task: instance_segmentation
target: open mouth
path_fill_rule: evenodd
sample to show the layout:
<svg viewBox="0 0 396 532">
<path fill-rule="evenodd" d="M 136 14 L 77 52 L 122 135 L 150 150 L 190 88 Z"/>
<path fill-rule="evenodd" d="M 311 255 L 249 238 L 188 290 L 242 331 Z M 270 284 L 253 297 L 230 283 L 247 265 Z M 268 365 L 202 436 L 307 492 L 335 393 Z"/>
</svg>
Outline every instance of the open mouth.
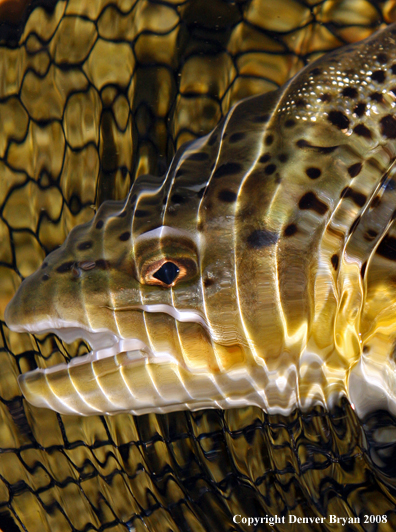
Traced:
<svg viewBox="0 0 396 532">
<path fill-rule="evenodd" d="M 64 414 L 90 415 L 103 413 L 108 414 L 139 409 L 156 398 L 156 389 L 154 383 L 147 399 L 140 400 L 139 381 L 143 384 L 142 372 L 146 366 L 151 364 L 164 366 L 169 362 L 174 368 L 178 366 L 176 359 L 169 353 L 154 352 L 142 341 L 136 338 L 121 338 L 108 330 L 91 330 L 58 320 L 55 328 L 55 322 L 48 321 L 37 324 L 30 331 L 25 327 L 23 332 L 38 333 L 53 333 L 68 344 L 80 338 L 91 345 L 92 349 L 88 354 L 75 357 L 67 363 L 62 363 L 46 368 L 39 368 L 23 374 L 18 377 L 19 386 L 26 399 L 35 406 L 49 408 Z M 130 386 L 131 375 L 135 375 L 138 385 Z"/>
<path fill-rule="evenodd" d="M 62 414 L 87 415 L 129 413 L 138 415 L 151 412 L 164 413 L 187 408 L 194 409 L 213 407 L 219 408 L 223 403 L 231 404 L 228 392 L 229 383 L 226 375 L 215 376 L 209 371 L 191 371 L 171 352 L 155 351 L 152 346 L 137 338 L 124 338 L 107 329 L 91 329 L 78 323 L 64 320 L 48 318 L 34 324 L 11 326 L 15 330 L 38 334 L 53 333 L 68 344 L 78 339 L 86 341 L 93 349 L 87 354 L 75 357 L 67 363 L 62 363 L 46 368 L 39 368 L 23 374 L 18 377 L 19 386 L 26 400 L 36 407 L 49 408 Z M 185 322 L 202 322 L 202 316 L 191 311 L 173 311 L 174 316 Z M 246 404 L 243 391 L 239 390 L 238 380 L 230 380 L 232 388 L 236 388 L 240 403 Z M 160 310 L 169 309 L 164 305 L 160 305 Z"/>
<path fill-rule="evenodd" d="M 107 329 L 96 330 L 92 330 L 84 328 L 79 325 L 61 320 L 52 320 L 38 324 L 31 328 L 30 326 L 18 327 L 18 332 L 28 332 L 32 334 L 55 334 L 63 341 L 69 344 L 77 340 L 82 340 L 86 342 L 90 345 L 92 350 L 88 353 L 84 355 L 72 358 L 68 363 L 60 364 L 44 369 L 39 369 L 38 371 L 49 373 L 57 371 L 62 367 L 71 367 L 86 364 L 90 364 L 96 361 L 116 356 L 121 353 L 126 353 L 130 362 L 141 362 L 155 359 L 155 362 L 176 362 L 176 360 L 170 353 L 164 352 L 154 352 L 142 341 L 136 338 L 121 338 Z"/>
</svg>

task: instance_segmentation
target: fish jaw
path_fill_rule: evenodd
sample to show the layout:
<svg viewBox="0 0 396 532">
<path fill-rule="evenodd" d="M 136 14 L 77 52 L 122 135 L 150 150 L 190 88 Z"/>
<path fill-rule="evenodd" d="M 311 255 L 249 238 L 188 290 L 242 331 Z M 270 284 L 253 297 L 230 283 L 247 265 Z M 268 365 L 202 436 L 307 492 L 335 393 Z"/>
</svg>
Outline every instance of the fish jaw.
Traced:
<svg viewBox="0 0 396 532">
<path fill-rule="evenodd" d="M 99 414 L 112 415 L 123 412 L 138 415 L 152 412 L 163 413 L 186 409 L 219 408 L 226 400 L 226 396 L 209 373 L 190 373 L 169 355 L 165 354 L 149 357 L 147 351 L 135 350 L 95 360 L 85 361 L 77 364 L 70 364 L 29 372 L 20 376 L 18 380 L 22 392 L 27 401 L 37 407 L 49 408 L 62 414 L 89 415 Z M 240 395 L 240 405 L 247 405 L 243 389 Z"/>
<path fill-rule="evenodd" d="M 95 415 L 114 415 L 120 413 L 129 413 L 135 415 L 150 413 L 165 413 L 183 410 L 195 411 L 205 408 L 215 408 L 226 409 L 255 405 L 273 414 L 289 414 L 299 402 L 296 390 L 296 380 L 292 370 L 288 378 L 280 379 L 278 375 L 269 376 L 263 367 L 258 366 L 252 367 L 247 366 L 229 372 L 215 373 L 204 371 L 189 371 L 168 353 L 152 353 L 148 347 L 137 340 L 125 340 L 117 343 L 109 348 L 100 350 L 74 359 L 67 364 L 61 364 L 53 367 L 31 371 L 19 376 L 18 382 L 25 399 L 34 406 L 41 408 L 48 408 L 61 414 L 86 416 Z"/>
</svg>

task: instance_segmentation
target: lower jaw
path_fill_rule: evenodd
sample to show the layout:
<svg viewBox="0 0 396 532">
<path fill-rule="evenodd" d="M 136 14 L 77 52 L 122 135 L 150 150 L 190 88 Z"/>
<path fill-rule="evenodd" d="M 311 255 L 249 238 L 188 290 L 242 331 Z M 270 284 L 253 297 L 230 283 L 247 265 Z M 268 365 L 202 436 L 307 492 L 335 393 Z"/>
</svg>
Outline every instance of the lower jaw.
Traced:
<svg viewBox="0 0 396 532">
<path fill-rule="evenodd" d="M 78 357 L 68 364 L 63 364 L 46 369 L 38 369 L 20 376 L 19 383 L 24 397 L 34 406 L 48 408 L 60 413 L 88 416 L 98 414 L 112 415 L 120 413 L 142 414 L 149 413 L 163 413 L 182 410 L 196 410 L 204 408 L 219 408 L 224 409 L 251 406 L 257 406 L 270 413 L 289 414 L 299 405 L 297 386 L 292 385 L 280 391 L 275 382 L 269 381 L 262 367 L 243 368 L 236 372 L 212 374 L 208 372 L 195 373 L 190 371 L 177 362 L 175 358 L 166 353 L 151 353 L 145 344 L 136 340 L 121 341 L 115 346 L 97 351 Z M 126 351 L 118 351 L 126 347 L 134 349 Z"/>
</svg>

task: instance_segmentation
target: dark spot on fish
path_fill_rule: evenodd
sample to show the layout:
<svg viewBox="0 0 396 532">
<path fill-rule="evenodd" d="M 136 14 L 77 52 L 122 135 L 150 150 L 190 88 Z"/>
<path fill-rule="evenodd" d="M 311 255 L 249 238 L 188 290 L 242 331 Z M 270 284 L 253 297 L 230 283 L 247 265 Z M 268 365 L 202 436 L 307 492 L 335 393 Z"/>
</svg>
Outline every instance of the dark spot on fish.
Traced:
<svg viewBox="0 0 396 532">
<path fill-rule="evenodd" d="M 198 221 L 197 226 L 197 230 L 200 232 L 202 232 L 204 228 L 204 223 L 202 221 Z"/>
<path fill-rule="evenodd" d="M 307 106 L 307 102 L 303 98 L 299 98 L 295 100 L 295 103 L 296 107 L 303 108 L 305 108 Z"/>
<path fill-rule="evenodd" d="M 217 168 L 213 175 L 213 178 L 219 178 L 228 175 L 233 175 L 238 173 L 242 171 L 242 165 L 238 163 L 233 162 L 229 162 L 223 164 Z"/>
<path fill-rule="evenodd" d="M 349 234 L 351 234 L 353 233 L 360 222 L 361 216 L 358 216 L 351 225 L 349 232 Z"/>
<path fill-rule="evenodd" d="M 269 121 L 270 115 L 268 114 L 265 114 L 261 115 L 257 115 L 251 119 L 253 120 L 252 121 L 256 123 L 265 123 Z"/>
<path fill-rule="evenodd" d="M 379 103 L 383 103 L 383 97 L 382 93 L 377 92 L 373 92 L 370 96 L 371 100 L 375 101 Z"/>
<path fill-rule="evenodd" d="M 319 75 L 321 73 L 321 69 L 319 68 L 316 68 L 312 69 L 309 73 L 310 75 L 315 76 Z"/>
<path fill-rule="evenodd" d="M 374 197 L 370 205 L 370 208 L 373 209 L 379 206 L 381 202 L 381 199 L 379 195 L 378 195 Z"/>
<path fill-rule="evenodd" d="M 306 173 L 309 178 L 314 180 L 320 177 L 322 172 L 321 171 L 319 168 L 315 167 L 310 167 L 306 169 Z"/>
<path fill-rule="evenodd" d="M 376 238 L 378 234 L 375 230 L 371 229 L 370 229 L 365 233 L 364 237 L 366 240 L 371 241 L 375 238 Z"/>
<path fill-rule="evenodd" d="M 361 171 L 362 169 L 362 163 L 355 163 L 350 166 L 347 169 L 350 176 L 352 178 L 356 177 Z"/>
<path fill-rule="evenodd" d="M 270 164 L 266 166 L 264 170 L 265 174 L 270 175 L 271 175 L 275 172 L 276 168 L 276 165 L 274 164 Z"/>
<path fill-rule="evenodd" d="M 266 230 L 255 230 L 247 237 L 247 242 L 250 247 L 257 249 L 270 246 L 276 244 L 278 237 L 276 233 Z"/>
<path fill-rule="evenodd" d="M 355 126 L 353 131 L 357 134 L 357 135 L 362 136 L 368 139 L 372 139 L 371 131 L 363 124 L 359 124 Z"/>
<path fill-rule="evenodd" d="M 226 189 L 219 191 L 218 198 L 222 201 L 223 201 L 227 203 L 232 203 L 236 201 L 237 199 L 237 194 L 234 192 L 230 190 Z"/>
<path fill-rule="evenodd" d="M 218 137 L 217 134 L 212 134 L 209 139 L 208 141 L 208 145 L 211 146 L 215 144 L 217 140 Z"/>
<path fill-rule="evenodd" d="M 236 132 L 230 136 L 229 141 L 230 143 L 234 143 L 239 141 L 245 138 L 246 134 L 243 132 Z"/>
<path fill-rule="evenodd" d="M 288 155 L 286 153 L 282 153 L 278 155 L 278 160 L 283 163 L 287 161 L 288 159 Z"/>
<path fill-rule="evenodd" d="M 322 102 L 330 102 L 332 98 L 331 99 L 331 95 L 327 93 L 324 93 L 320 95 L 319 98 Z"/>
<path fill-rule="evenodd" d="M 348 86 L 349 87 L 346 87 L 341 91 L 344 96 L 347 97 L 351 98 L 355 98 L 358 96 L 358 92 L 356 88 Z"/>
<path fill-rule="evenodd" d="M 364 114 L 366 110 L 366 104 L 364 103 L 360 103 L 354 108 L 353 113 L 355 114 L 359 117 L 362 117 Z"/>
<path fill-rule="evenodd" d="M 368 353 L 370 351 L 370 347 L 367 345 L 366 344 L 363 348 L 363 353 Z"/>
<path fill-rule="evenodd" d="M 388 59 L 388 57 L 386 53 L 381 52 L 377 55 L 376 59 L 379 64 L 386 64 Z"/>
<path fill-rule="evenodd" d="M 300 199 L 299 204 L 299 208 L 303 210 L 312 210 L 319 214 L 319 215 L 323 215 L 327 212 L 329 207 L 323 202 L 317 198 L 316 194 L 312 192 L 308 192 Z"/>
<path fill-rule="evenodd" d="M 395 64 L 391 66 L 391 70 L 394 75 L 396 75 L 396 64 Z"/>
<path fill-rule="evenodd" d="M 79 244 L 78 243 L 77 249 L 82 251 L 85 250 L 91 249 L 93 245 L 93 242 L 91 241 L 85 241 Z"/>
<path fill-rule="evenodd" d="M 377 253 L 381 256 L 390 260 L 395 261 L 396 261 L 396 238 L 391 236 L 385 236 L 384 238 L 379 245 L 377 249 Z"/>
<path fill-rule="evenodd" d="M 183 204 L 184 203 L 187 201 L 187 198 L 179 194 L 176 193 L 172 195 L 171 198 L 170 198 L 173 203 Z"/>
<path fill-rule="evenodd" d="M 296 233 L 298 229 L 296 225 L 297 224 L 292 223 L 287 226 L 286 227 L 284 231 L 284 236 L 288 237 L 292 236 Z"/>
<path fill-rule="evenodd" d="M 123 218 L 127 216 L 127 212 L 128 211 L 124 210 L 122 212 L 118 214 L 119 219 L 120 218 Z"/>
<path fill-rule="evenodd" d="M 69 261 L 64 263 L 62 263 L 57 269 L 56 267 L 56 272 L 61 273 L 65 273 L 71 270 L 71 269 L 75 263 L 74 261 Z"/>
<path fill-rule="evenodd" d="M 371 78 L 372 80 L 377 82 L 382 83 L 385 81 L 386 77 L 386 73 L 382 70 L 377 70 L 372 73 Z"/>
<path fill-rule="evenodd" d="M 48 265 L 48 263 L 47 262 L 43 262 L 42 267 L 41 265 L 41 269 L 45 269 Z"/>
<path fill-rule="evenodd" d="M 333 125 L 342 130 L 348 128 L 349 126 L 349 120 L 347 116 L 343 113 L 340 111 L 333 110 L 328 113 L 328 119 Z"/>
<path fill-rule="evenodd" d="M 104 259 L 100 259 L 96 260 L 96 268 L 103 270 L 105 270 L 109 269 L 109 262 Z"/>
<path fill-rule="evenodd" d="M 267 146 L 272 145 L 272 144 L 274 140 L 274 139 L 273 135 L 269 135 L 265 138 L 264 142 L 266 146 L 267 144 Z"/>
<path fill-rule="evenodd" d="M 197 196 L 200 198 L 202 198 L 204 195 L 206 188 L 207 187 L 205 187 L 201 188 L 197 193 Z"/>
<path fill-rule="evenodd" d="M 382 135 L 387 138 L 395 139 L 396 137 L 396 119 L 391 115 L 387 115 L 382 118 L 381 117 L 380 123 Z"/>
<path fill-rule="evenodd" d="M 121 241 L 125 241 L 129 240 L 129 239 L 131 235 L 132 234 L 128 231 L 123 233 L 119 236 L 119 240 Z"/>
<path fill-rule="evenodd" d="M 337 254 L 333 254 L 331 258 L 331 262 L 333 267 L 335 271 L 337 271 L 339 263 L 339 258 Z"/>
<path fill-rule="evenodd" d="M 215 283 L 214 279 L 207 277 L 206 277 L 203 282 L 203 283 L 205 287 L 206 288 L 207 288 L 215 284 Z"/>
<path fill-rule="evenodd" d="M 103 227 L 104 223 L 104 221 L 103 220 L 99 220 L 96 224 L 96 229 L 101 229 Z"/>
<path fill-rule="evenodd" d="M 260 163 L 264 163 L 268 162 L 271 158 L 271 155 L 269 153 L 265 153 L 267 154 L 262 155 L 259 160 Z"/>
<path fill-rule="evenodd" d="M 209 154 L 205 152 L 197 152 L 190 155 L 186 158 L 186 161 L 205 161 L 209 159 Z"/>
<path fill-rule="evenodd" d="M 325 154 L 331 153 L 336 150 L 339 146 L 331 146 L 327 147 L 323 146 L 317 146 L 313 145 L 309 142 L 304 139 L 301 139 L 296 142 L 297 147 L 298 147 L 302 149 L 310 150 L 318 153 Z"/>
<path fill-rule="evenodd" d="M 365 273 L 367 265 L 367 261 L 365 261 L 362 265 L 360 273 L 361 277 L 364 278 Z"/>
<path fill-rule="evenodd" d="M 355 190 L 354 190 L 350 187 L 345 187 L 341 193 L 340 197 L 343 198 L 350 198 L 356 205 L 360 207 L 364 206 L 364 205 L 367 200 L 367 196 Z"/>
<path fill-rule="evenodd" d="M 309 142 L 304 139 L 299 139 L 296 143 L 297 147 L 302 148 L 309 148 L 313 146 L 309 143 Z"/>
<path fill-rule="evenodd" d="M 148 216 L 150 213 L 150 211 L 145 210 L 141 209 L 137 209 L 134 214 L 136 218 L 142 218 Z"/>
<path fill-rule="evenodd" d="M 296 123 L 293 119 L 289 119 L 287 120 L 286 120 L 285 124 L 284 124 L 286 128 L 291 128 L 296 125 Z"/>
<path fill-rule="evenodd" d="M 42 277 L 42 280 L 45 281 L 49 280 L 49 278 L 50 278 L 48 274 L 45 273 Z"/>
</svg>

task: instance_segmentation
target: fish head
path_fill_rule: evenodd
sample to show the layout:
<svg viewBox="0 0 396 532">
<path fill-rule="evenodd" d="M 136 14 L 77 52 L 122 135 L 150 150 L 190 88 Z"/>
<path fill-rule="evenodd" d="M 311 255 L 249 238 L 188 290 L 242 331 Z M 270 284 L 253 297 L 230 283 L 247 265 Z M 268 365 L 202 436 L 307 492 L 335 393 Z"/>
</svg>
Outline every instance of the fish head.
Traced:
<svg viewBox="0 0 396 532">
<path fill-rule="evenodd" d="M 221 138 L 221 130 L 180 149 L 166 177 L 146 175 L 137 178 L 125 202 L 106 201 L 102 204 L 92 220 L 71 230 L 63 245 L 48 255 L 39 269 L 23 281 L 6 310 L 5 319 L 11 329 L 18 332 L 39 333 L 53 332 L 66 342 L 83 339 L 91 345 L 94 360 L 124 352 L 136 352 L 135 361 L 144 362 L 148 359 L 153 363 L 169 360 L 188 371 L 215 374 L 246 365 L 248 349 L 241 345 L 242 334 L 240 326 L 234 275 L 235 266 L 233 225 L 236 195 L 224 193 L 223 208 L 216 209 L 218 191 L 212 192 L 208 186 L 219 143 L 213 142 L 214 134 Z"/>
</svg>

